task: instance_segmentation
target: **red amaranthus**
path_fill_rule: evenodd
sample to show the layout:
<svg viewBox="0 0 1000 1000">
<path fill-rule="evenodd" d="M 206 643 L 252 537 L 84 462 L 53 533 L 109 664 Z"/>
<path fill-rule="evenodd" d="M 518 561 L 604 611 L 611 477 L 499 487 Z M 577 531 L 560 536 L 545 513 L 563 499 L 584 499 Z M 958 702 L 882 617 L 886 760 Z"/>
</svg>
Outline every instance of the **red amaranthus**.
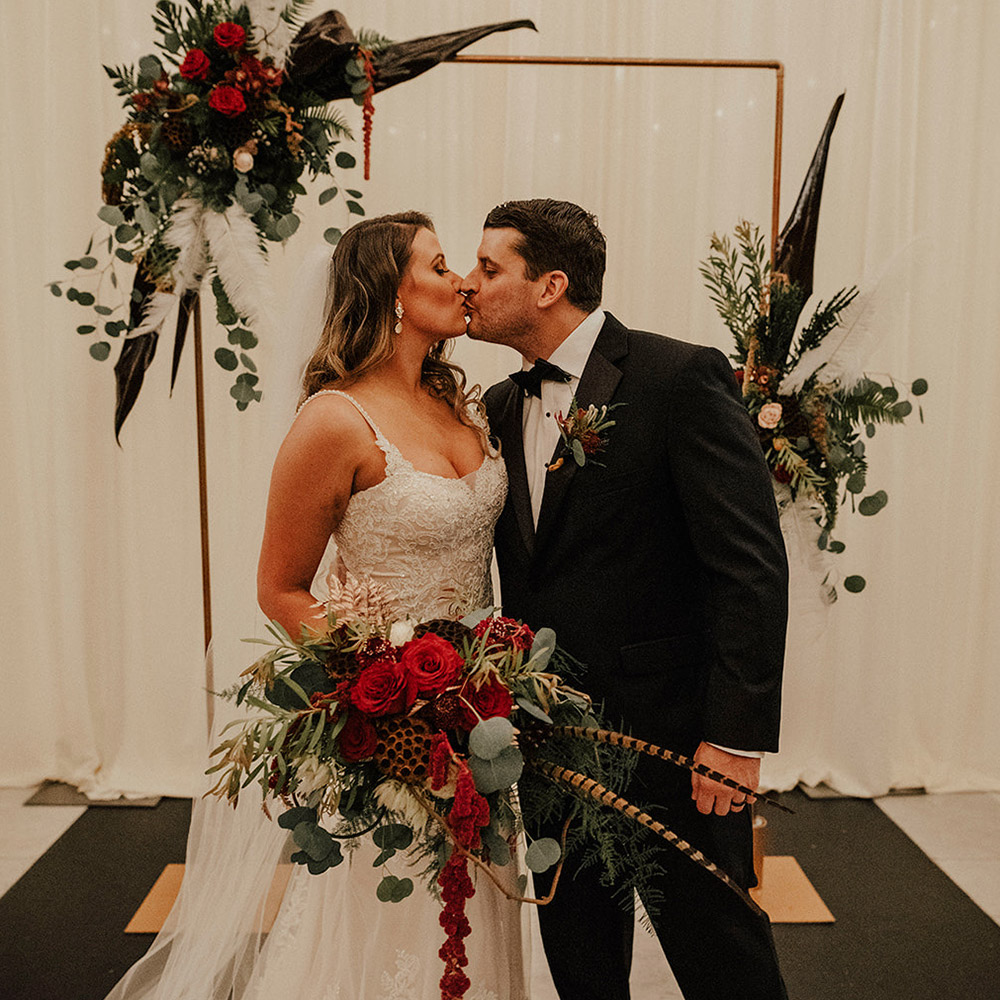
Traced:
<svg viewBox="0 0 1000 1000">
<path fill-rule="evenodd" d="M 446 966 L 440 982 L 442 1000 L 462 1000 L 470 985 L 470 980 L 463 970 L 468 963 L 464 940 L 472 931 L 465 910 L 466 901 L 474 895 L 475 890 L 468 872 L 468 857 L 455 849 L 438 878 L 445 906 L 439 918 L 447 936 L 438 954 Z M 489 804 L 477 791 L 467 762 L 454 758 L 459 767 L 454 801 L 448 815 L 449 826 L 456 843 L 468 851 L 480 847 L 480 828 L 490 823 Z M 446 739 L 435 744 L 433 753 L 434 769 L 433 780 L 435 785 L 448 769 L 444 751 L 450 748 Z"/>
</svg>

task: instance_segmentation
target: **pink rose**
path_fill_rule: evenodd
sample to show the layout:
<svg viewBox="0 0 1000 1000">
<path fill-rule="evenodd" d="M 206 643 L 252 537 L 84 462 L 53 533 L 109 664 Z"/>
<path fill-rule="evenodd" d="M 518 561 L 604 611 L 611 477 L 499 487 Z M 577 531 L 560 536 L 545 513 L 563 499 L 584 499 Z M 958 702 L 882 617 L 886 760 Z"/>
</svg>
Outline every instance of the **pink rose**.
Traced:
<svg viewBox="0 0 1000 1000">
<path fill-rule="evenodd" d="M 420 637 L 407 642 L 402 648 L 401 663 L 405 667 L 415 691 L 422 695 L 431 695 L 439 693 L 456 681 L 463 665 L 463 660 L 452 644 L 443 638 L 432 633 L 426 633 Z"/>
<path fill-rule="evenodd" d="M 244 44 L 246 34 L 243 27 L 232 22 L 222 22 L 214 29 L 213 36 L 214 40 L 221 48 L 228 49 L 238 48 Z"/>
<path fill-rule="evenodd" d="M 757 420 L 759 426 L 765 429 L 773 429 L 777 427 L 781 419 L 782 413 L 782 404 L 775 402 L 768 402 L 763 405 L 758 413 Z"/>
</svg>

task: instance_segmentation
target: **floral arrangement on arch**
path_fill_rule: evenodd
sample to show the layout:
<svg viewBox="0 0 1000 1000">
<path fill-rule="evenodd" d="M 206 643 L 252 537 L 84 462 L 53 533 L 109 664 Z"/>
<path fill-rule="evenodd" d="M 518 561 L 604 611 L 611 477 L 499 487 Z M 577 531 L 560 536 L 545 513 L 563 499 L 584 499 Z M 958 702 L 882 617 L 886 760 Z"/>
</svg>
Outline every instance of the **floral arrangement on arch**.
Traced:
<svg viewBox="0 0 1000 1000">
<path fill-rule="evenodd" d="M 65 263 L 73 278 L 49 283 L 50 291 L 95 312 L 94 318 L 77 326 L 77 333 L 91 338 L 90 355 L 101 362 L 111 356 L 113 340 L 124 337 L 115 370 L 118 394 L 115 418 L 116 436 L 134 403 L 168 316 L 179 306 L 171 386 L 176 378 L 190 313 L 203 280 L 209 280 L 215 302 L 215 315 L 229 342 L 213 351 L 216 363 L 236 376 L 230 392 L 240 410 L 261 398 L 257 368 L 251 354 L 261 333 L 274 329 L 265 292 L 268 243 L 285 241 L 299 228 L 296 199 L 306 193 L 302 176 L 332 175 L 331 157 L 342 171 L 355 167 L 355 156 L 337 145 L 352 136 L 345 120 L 310 83 L 302 84 L 285 66 L 306 4 L 298 0 L 284 4 L 222 0 L 158 0 L 153 16 L 158 53 L 143 56 L 136 66 L 104 67 L 128 111 L 126 123 L 108 140 L 101 169 L 103 204 L 97 215 L 110 229 L 103 239 L 92 237 L 83 255 Z M 360 190 L 330 186 L 318 195 L 321 205 L 339 196 L 351 213 L 363 215 Z M 365 76 L 362 48 L 377 49 L 386 42 L 373 34 L 357 46 L 348 77 Z M 130 294 L 120 289 L 117 269 L 123 264 L 136 268 Z M 340 231 L 330 227 L 325 236 L 334 244 Z M 94 290 L 77 287 L 85 274 Z"/>
<path fill-rule="evenodd" d="M 678 754 L 601 727 L 589 697 L 568 685 L 565 676 L 575 665 L 557 646 L 554 633 L 482 610 L 465 617 L 414 622 L 395 615 L 391 593 L 378 583 L 329 575 L 324 630 L 295 642 L 274 622 L 275 644 L 243 674 L 248 679 L 224 694 L 256 713 L 228 724 L 212 756 L 219 759 L 207 772 L 218 776 L 212 792 L 236 804 L 246 787 L 256 782 L 264 800 L 284 806 L 277 823 L 290 831 L 298 850 L 290 858 L 316 876 L 343 862 L 342 842 L 370 836 L 378 852 L 374 865 L 384 867 L 376 896 L 385 903 L 399 902 L 414 891 L 413 877 L 390 870 L 389 861 L 405 850 L 401 863 L 417 867 L 442 902 L 441 1000 L 460 1000 L 469 987 L 464 940 L 471 931 L 464 905 L 475 894 L 470 865 L 512 899 L 544 905 L 548 901 L 523 896 L 527 877 L 516 875 L 517 838 L 528 835 L 522 817 L 563 819 L 562 842 L 548 836 L 530 840 L 523 858 L 533 872 L 561 866 L 566 849 L 577 846 L 615 878 L 639 886 L 660 871 L 649 845 L 649 831 L 682 850 L 757 909 L 754 903 L 724 872 L 650 816 L 612 791 L 624 785 L 638 752 L 736 784 Z M 499 878 L 499 867 L 515 873 Z"/>
<path fill-rule="evenodd" d="M 865 440 L 874 436 L 879 425 L 903 423 L 915 408 L 908 396 L 919 397 L 927 391 L 928 383 L 922 377 L 903 387 L 890 377 L 886 385 L 861 370 L 861 361 L 875 333 L 867 303 L 855 287 L 841 289 L 825 302 L 819 301 L 808 320 L 798 322 L 807 296 L 801 285 L 780 272 L 773 272 L 760 230 L 744 220 L 734 230 L 735 241 L 712 234 L 709 256 L 699 268 L 719 314 L 735 338 L 735 374 L 773 476 L 780 503 L 784 497 L 815 524 L 818 548 L 834 554 L 844 551 L 844 543 L 831 538 L 840 507 L 849 502 L 862 516 L 873 516 L 885 507 L 889 498 L 883 489 L 868 492 L 868 469 Z M 866 586 L 863 576 L 851 575 L 844 579 L 845 590 L 858 593 Z M 835 589 L 827 583 L 828 599 L 835 599 Z"/>
</svg>

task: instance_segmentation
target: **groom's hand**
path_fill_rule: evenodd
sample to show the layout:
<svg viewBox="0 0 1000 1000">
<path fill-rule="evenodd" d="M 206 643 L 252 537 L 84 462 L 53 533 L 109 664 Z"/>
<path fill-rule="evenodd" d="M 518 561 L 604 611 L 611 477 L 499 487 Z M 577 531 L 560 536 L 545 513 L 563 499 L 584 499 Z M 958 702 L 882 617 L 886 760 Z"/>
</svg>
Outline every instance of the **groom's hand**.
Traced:
<svg viewBox="0 0 1000 1000">
<path fill-rule="evenodd" d="M 697 773 L 692 773 L 692 798 L 700 812 L 707 815 L 713 812 L 720 816 L 741 811 L 745 804 L 754 802 L 755 798 L 721 784 Z M 728 776 L 745 786 L 756 790 L 759 783 L 761 759 L 732 754 L 702 741 L 695 753 L 694 760 Z"/>
</svg>

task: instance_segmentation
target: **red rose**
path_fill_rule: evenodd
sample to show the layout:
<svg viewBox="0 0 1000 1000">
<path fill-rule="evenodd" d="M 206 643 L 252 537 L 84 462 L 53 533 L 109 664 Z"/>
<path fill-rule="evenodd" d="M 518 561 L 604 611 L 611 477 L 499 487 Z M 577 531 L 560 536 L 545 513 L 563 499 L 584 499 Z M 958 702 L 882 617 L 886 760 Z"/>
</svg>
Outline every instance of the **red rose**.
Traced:
<svg viewBox="0 0 1000 1000">
<path fill-rule="evenodd" d="M 219 46 L 225 49 L 232 49 L 237 48 L 243 45 L 246 37 L 246 33 L 243 27 L 232 22 L 223 22 L 214 29 L 213 36 L 214 40 Z"/>
<path fill-rule="evenodd" d="M 403 645 L 400 661 L 411 678 L 414 690 L 423 695 L 431 695 L 439 693 L 456 681 L 463 665 L 463 660 L 452 644 L 441 637 L 431 633 L 427 633 Z"/>
<path fill-rule="evenodd" d="M 408 689 L 408 675 L 402 664 L 390 659 L 382 659 L 371 664 L 362 671 L 352 691 L 352 703 L 361 710 L 371 715 L 377 716 L 400 712 L 412 702 L 413 698 Z"/>
<path fill-rule="evenodd" d="M 242 93 L 235 87 L 220 85 L 213 89 L 209 99 L 210 106 L 215 110 L 229 117 L 234 117 L 246 111 L 246 104 Z"/>
<path fill-rule="evenodd" d="M 466 709 L 467 723 L 471 729 L 479 720 L 498 716 L 508 717 L 513 707 L 513 698 L 508 688 L 497 677 L 493 677 L 477 689 L 469 683 L 462 692 L 465 700 L 471 704 L 473 711 Z"/>
<path fill-rule="evenodd" d="M 775 480 L 781 483 L 786 484 L 791 482 L 792 476 L 790 472 L 783 466 L 778 466 L 772 470 Z"/>
<path fill-rule="evenodd" d="M 734 370 L 734 376 L 738 384 L 742 386 L 744 379 L 744 370 L 742 368 Z"/>
<path fill-rule="evenodd" d="M 180 75 L 189 80 L 205 80 L 210 68 L 210 61 L 204 52 L 200 49 L 195 48 L 188 51 L 179 68 Z"/>
<path fill-rule="evenodd" d="M 373 724 L 369 718 L 360 712 L 353 711 L 348 714 L 347 720 L 338 737 L 340 753 L 347 761 L 360 761 L 371 757 L 375 751 L 378 741 L 377 733 Z"/>
</svg>

